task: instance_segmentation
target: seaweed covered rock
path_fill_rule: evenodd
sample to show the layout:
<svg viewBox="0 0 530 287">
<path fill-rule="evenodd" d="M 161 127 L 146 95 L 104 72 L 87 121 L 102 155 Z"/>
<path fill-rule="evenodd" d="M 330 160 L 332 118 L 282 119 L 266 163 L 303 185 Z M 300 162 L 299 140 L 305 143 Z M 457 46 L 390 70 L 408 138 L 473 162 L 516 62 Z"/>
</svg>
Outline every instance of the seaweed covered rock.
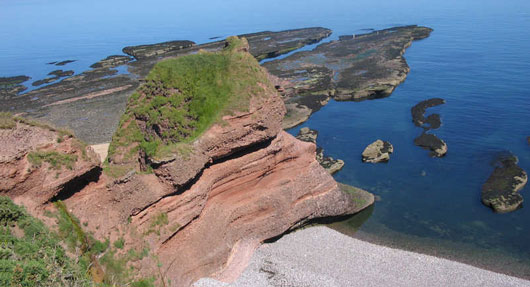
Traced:
<svg viewBox="0 0 530 287">
<path fill-rule="evenodd" d="M 502 213 L 510 212 L 520 208 L 523 201 L 523 198 L 519 192 L 525 185 L 528 179 L 527 173 L 522 168 L 517 165 L 518 160 L 516 156 L 512 155 L 505 155 L 498 158 L 495 163 L 496 167 L 488 179 L 483 185 L 481 194 L 482 202 L 487 206 L 491 207 L 495 212 Z"/>
<path fill-rule="evenodd" d="M 390 154 L 393 153 L 393 147 L 391 143 L 387 141 L 383 141 L 379 139 L 366 147 L 362 154 L 362 161 L 371 163 L 388 162 L 390 159 Z"/>
<path fill-rule="evenodd" d="M 434 107 L 445 103 L 445 100 L 440 98 L 433 98 L 426 100 L 420 102 L 411 108 L 412 120 L 417 127 L 423 128 L 423 133 L 414 140 L 415 145 L 431 151 L 430 154 L 433 157 L 442 157 L 448 152 L 447 144 L 441 139 L 434 134 L 427 134 L 428 131 L 440 128 L 441 124 L 440 115 L 435 113 L 425 117 L 426 108 Z"/>
<path fill-rule="evenodd" d="M 342 37 L 338 40 L 320 44 L 314 50 L 297 52 L 284 58 L 264 63 L 265 67 L 275 76 L 292 82 L 292 87 L 284 96 L 288 110 L 287 114 L 288 122 L 286 128 L 295 126 L 306 120 L 310 114 L 316 112 L 332 98 L 339 101 L 351 100 L 356 101 L 386 97 L 406 78 L 409 68 L 403 56 L 405 49 L 411 45 L 414 40 L 424 39 L 430 35 L 432 29 L 419 26 L 401 26 L 348 37 Z"/>
<path fill-rule="evenodd" d="M 439 139 L 436 135 L 423 132 L 421 135 L 414 140 L 414 144 L 423 148 L 431 151 L 430 154 L 433 157 L 442 157 L 446 154 L 448 149 L 446 144 L 443 140 Z"/>
<path fill-rule="evenodd" d="M 317 146 L 316 154 L 316 158 L 319 163 L 323 167 L 331 174 L 333 174 L 341 170 L 345 164 L 343 160 L 339 159 L 335 159 L 329 156 L 325 156 L 323 148 Z M 308 142 L 312 143 L 316 145 L 318 135 L 318 131 L 311 129 L 307 127 L 302 127 L 296 137 L 296 138 L 302 141 Z"/>
</svg>

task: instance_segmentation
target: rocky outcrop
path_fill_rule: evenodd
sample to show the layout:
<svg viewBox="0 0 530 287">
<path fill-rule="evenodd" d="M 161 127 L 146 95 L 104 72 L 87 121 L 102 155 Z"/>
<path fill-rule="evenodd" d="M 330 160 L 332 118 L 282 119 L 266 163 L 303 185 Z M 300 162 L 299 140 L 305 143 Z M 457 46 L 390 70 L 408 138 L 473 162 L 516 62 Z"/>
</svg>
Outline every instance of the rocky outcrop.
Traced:
<svg viewBox="0 0 530 287">
<path fill-rule="evenodd" d="M 98 178 L 100 171 L 99 160 L 96 154 L 88 147 L 67 133 L 46 126 L 21 119 L 10 117 L 12 126 L 3 126 L 0 130 L 0 194 L 9 195 L 19 204 L 23 204 L 31 211 L 47 203 L 54 198 L 59 198 L 64 194 L 86 185 L 86 183 Z M 8 115 L 3 114 L 5 124 Z"/>
<path fill-rule="evenodd" d="M 423 148 L 426 149 L 431 150 L 430 155 L 434 157 L 442 157 L 446 154 L 448 149 L 446 144 L 443 140 L 439 139 L 436 135 L 430 134 L 423 132 L 420 136 L 415 139 L 414 140 L 414 144 Z"/>
<path fill-rule="evenodd" d="M 342 169 L 344 165 L 344 161 L 340 159 L 335 159 L 331 157 L 324 155 L 324 149 L 317 146 L 316 154 L 316 158 L 320 165 L 326 169 L 330 174 L 334 174 Z M 318 131 L 307 128 L 309 127 L 301 128 L 296 138 L 302 141 L 308 142 L 312 143 L 316 145 L 318 135 Z"/>
<path fill-rule="evenodd" d="M 411 110 L 412 120 L 416 126 L 428 128 L 432 129 L 436 129 L 440 127 L 441 123 L 440 124 L 440 119 L 438 114 L 432 114 L 426 118 L 425 113 L 427 108 L 434 107 L 443 104 L 445 104 L 445 100 L 440 98 L 433 98 L 426 100 L 422 101 L 414 106 Z M 423 125 L 428 123 L 428 126 Z"/>
<path fill-rule="evenodd" d="M 403 56 L 405 49 L 411 45 L 412 41 L 428 37 L 433 29 L 425 27 L 411 26 L 405 26 L 376 31 L 366 34 L 343 37 L 336 41 L 321 44 L 311 51 L 303 51 L 295 53 L 285 58 L 268 62 L 263 65 L 274 75 L 293 83 L 292 88 L 287 91 L 285 97 L 288 111 L 287 116 L 291 125 L 286 125 L 286 128 L 291 127 L 303 121 L 312 113 L 317 111 L 332 98 L 336 100 L 351 100 L 355 101 L 385 97 L 390 95 L 397 85 L 404 81 L 409 70 L 408 66 Z"/>
<path fill-rule="evenodd" d="M 114 68 L 126 64 L 132 60 L 132 58 L 128 56 L 118 55 L 112 55 L 93 64 L 89 67 L 96 69 L 97 68 Z"/>
<path fill-rule="evenodd" d="M 393 153 L 393 147 L 391 143 L 387 141 L 383 141 L 379 139 L 367 146 L 364 150 L 362 154 L 362 161 L 365 162 L 371 163 L 388 162 L 390 159 L 390 154 Z"/>
<path fill-rule="evenodd" d="M 138 60 L 153 57 L 161 56 L 169 53 L 175 51 L 180 50 L 191 47 L 195 45 L 195 43 L 191 41 L 169 41 L 166 42 L 148 45 L 130 46 L 123 48 L 123 52 L 128 55 L 132 56 Z"/>
<path fill-rule="evenodd" d="M 434 98 L 422 101 L 411 108 L 412 120 L 415 125 L 423 128 L 422 134 L 413 141 L 418 146 L 431 151 L 430 154 L 433 157 L 444 157 L 448 149 L 446 143 L 435 135 L 426 132 L 437 129 L 441 126 L 440 114 L 432 114 L 426 117 L 425 116 L 426 109 L 432 107 L 440 105 L 445 103 L 445 100 L 440 98 Z"/>
<path fill-rule="evenodd" d="M 523 199 L 519 192 L 525 185 L 528 179 L 527 173 L 517 165 L 518 159 L 512 155 L 507 156 L 501 156 L 495 163 L 496 167 L 488 179 L 483 185 L 481 195 L 482 201 L 485 205 L 491 207 L 496 212 L 501 213 L 505 213 L 513 211 L 521 207 Z"/>
</svg>

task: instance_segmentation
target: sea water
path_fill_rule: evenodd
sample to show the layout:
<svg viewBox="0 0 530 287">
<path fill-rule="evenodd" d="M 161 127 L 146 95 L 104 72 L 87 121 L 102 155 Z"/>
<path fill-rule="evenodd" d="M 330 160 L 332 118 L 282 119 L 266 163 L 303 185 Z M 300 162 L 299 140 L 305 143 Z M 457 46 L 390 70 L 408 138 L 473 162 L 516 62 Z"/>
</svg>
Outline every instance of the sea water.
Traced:
<svg viewBox="0 0 530 287">
<path fill-rule="evenodd" d="M 183 39 L 203 43 L 214 37 L 261 31 L 323 26 L 335 31 L 328 41 L 342 34 L 363 33 L 370 29 L 380 29 L 400 25 L 418 24 L 434 28 L 429 38 L 414 43 L 404 54 L 411 69 L 406 81 L 388 98 L 358 102 L 331 102 L 302 125 L 289 131 L 295 135 L 303 125 L 319 131 L 318 145 L 322 146 L 327 154 L 346 161 L 345 168 L 334 176 L 338 181 L 363 188 L 375 194 L 378 200 L 364 217 L 368 219 L 355 235 L 357 223 L 350 221 L 334 224 L 334 228 L 346 233 L 395 246 L 449 257 L 525 277 L 530 277 L 530 206 L 508 214 L 496 214 L 480 202 L 480 188 L 493 169 L 491 162 L 499 152 L 509 151 L 518 156 L 520 166 L 530 173 L 530 148 L 525 138 L 530 134 L 530 0 L 499 1 L 495 0 L 439 1 L 428 0 L 294 1 L 132 1 L 0 0 L 0 76 L 28 75 L 33 77 L 28 83 L 45 77 L 47 73 L 58 68 L 82 72 L 95 62 L 109 55 L 120 54 L 124 46 Z M 427 114 L 435 112 L 441 114 L 442 126 L 433 132 L 447 143 L 449 150 L 445 158 L 431 158 L 426 151 L 414 145 L 413 140 L 422 132 L 411 121 L 410 108 L 420 101 L 434 97 L 446 99 L 446 104 L 428 110 Z M 359 158 L 364 148 L 377 139 L 389 140 L 395 147 L 390 162 L 385 164 L 364 164 Z M 62 68 L 45 63 L 71 59 L 77 61 Z M 530 201 L 530 187 L 521 192 Z"/>
</svg>

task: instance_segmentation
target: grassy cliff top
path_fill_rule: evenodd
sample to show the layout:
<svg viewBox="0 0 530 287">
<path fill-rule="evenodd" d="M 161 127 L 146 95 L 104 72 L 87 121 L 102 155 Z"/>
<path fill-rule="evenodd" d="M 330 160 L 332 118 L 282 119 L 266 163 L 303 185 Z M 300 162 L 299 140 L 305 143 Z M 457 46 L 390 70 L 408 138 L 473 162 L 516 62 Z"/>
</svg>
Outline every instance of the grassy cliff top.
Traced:
<svg viewBox="0 0 530 287">
<path fill-rule="evenodd" d="M 138 152 L 143 151 L 148 157 L 158 157 L 178 151 L 178 147 L 191 142 L 197 138 L 213 124 L 221 121 L 222 116 L 248 109 L 250 97 L 263 95 L 267 92 L 263 85 L 272 88 L 266 72 L 248 51 L 248 44 L 245 38 L 229 37 L 225 48 L 219 52 L 207 52 L 201 51 L 196 54 L 165 60 L 156 64 L 137 91 L 129 99 L 126 110 L 120 121 L 118 129 L 114 135 L 109 150 L 109 157 L 115 162 L 124 162 L 137 159 Z"/>
</svg>

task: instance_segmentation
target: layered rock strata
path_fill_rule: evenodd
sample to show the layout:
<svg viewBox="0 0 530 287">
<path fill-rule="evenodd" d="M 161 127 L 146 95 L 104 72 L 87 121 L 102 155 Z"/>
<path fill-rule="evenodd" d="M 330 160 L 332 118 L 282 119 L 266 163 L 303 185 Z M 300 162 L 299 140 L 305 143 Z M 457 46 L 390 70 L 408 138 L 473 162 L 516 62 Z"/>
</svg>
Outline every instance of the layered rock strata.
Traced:
<svg viewBox="0 0 530 287">
<path fill-rule="evenodd" d="M 98 178 L 101 171 L 99 158 L 90 148 L 67 133 L 44 125 L 4 115 L 0 129 L 0 194 L 9 195 L 19 204 L 23 204 L 30 210 L 41 207 L 55 198 L 59 198 L 85 185 L 89 182 Z M 5 125 L 6 121 L 11 121 L 11 125 Z"/>
<path fill-rule="evenodd" d="M 28 165 L 23 156 L 9 155 L 15 146 L 23 142 L 35 142 L 31 148 L 55 151 L 78 156 L 74 163 L 70 162 L 73 171 L 64 180 L 54 181 L 47 177 L 38 177 L 52 186 L 44 191 L 20 183 L 7 185 L 2 190 L 17 202 L 27 205 L 30 212 L 44 208 L 52 208 L 51 201 L 61 198 L 71 214 L 83 222 L 83 227 L 100 239 L 108 238 L 112 241 L 122 238 L 124 245 L 123 252 L 144 247 L 151 254 L 128 264 L 138 276 L 151 276 L 158 273 L 157 282 L 170 280 L 172 286 L 187 286 L 199 278 L 207 276 L 226 281 L 233 281 L 245 267 L 253 252 L 261 242 L 280 235 L 319 217 L 338 216 L 355 213 L 373 203 L 373 195 L 364 192 L 361 197 L 343 192 L 331 176 L 316 160 L 316 148 L 314 144 L 302 142 L 282 130 L 282 119 L 286 111 L 282 101 L 268 78 L 258 78 L 264 81 L 250 84 L 261 88 L 248 91 L 262 91 L 260 95 L 251 92 L 247 107 L 230 111 L 189 144 L 189 152 L 176 151 L 161 158 L 153 157 L 144 153 L 125 153 L 133 156 L 132 161 L 149 168 L 144 171 L 136 167 L 117 179 L 105 172 L 98 180 L 84 185 L 76 180 L 75 174 L 79 176 L 93 167 L 99 168 L 96 155 L 88 148 L 84 149 L 90 160 L 80 161 L 84 153 L 79 149 L 69 149 L 75 139 L 69 136 L 58 140 L 55 133 L 40 135 L 34 139 L 31 133 L 8 137 L 11 147 L 0 151 L 7 167 L 4 178 L 15 178 L 18 183 L 18 173 L 25 173 Z M 32 129 L 18 124 L 6 132 L 6 136 L 14 131 Z M 39 172 L 48 176 L 49 164 L 43 163 Z M 112 157 L 110 168 L 119 161 L 132 159 Z M 259 66 L 249 65 L 249 73 L 259 71 Z M 39 199 L 30 202 L 26 195 Z M 133 118 L 140 126 L 142 118 Z M 146 127 L 142 126 L 141 133 L 147 133 Z M 246 53 L 247 47 L 236 52 Z M 71 168 L 67 165 L 61 172 Z M 131 124 L 123 121 L 120 125 Z M 179 90 L 174 89 L 171 96 Z"/>
</svg>

